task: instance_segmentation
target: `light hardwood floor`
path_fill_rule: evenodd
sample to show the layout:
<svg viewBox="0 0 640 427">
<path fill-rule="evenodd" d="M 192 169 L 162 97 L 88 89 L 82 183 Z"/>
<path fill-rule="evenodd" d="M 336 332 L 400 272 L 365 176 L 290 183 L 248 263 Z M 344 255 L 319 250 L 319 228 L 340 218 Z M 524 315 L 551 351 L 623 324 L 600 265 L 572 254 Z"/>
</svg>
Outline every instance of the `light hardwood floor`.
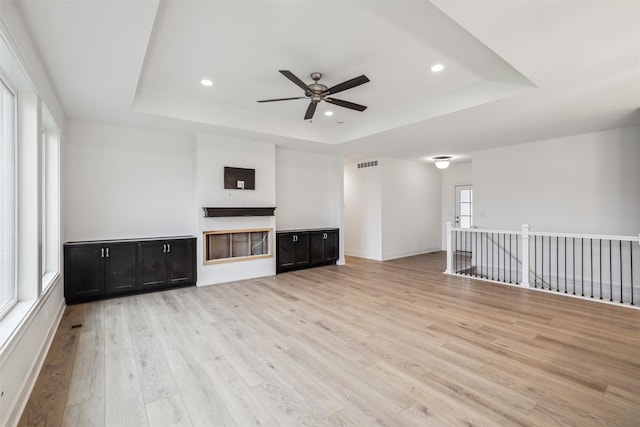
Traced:
<svg viewBox="0 0 640 427">
<path fill-rule="evenodd" d="M 638 426 L 640 418 L 640 311 L 444 275 L 444 253 L 437 253 L 384 262 L 349 258 L 347 266 L 332 266 L 203 288 L 187 288 L 68 307 L 42 371 L 21 420 L 20 426 L 308 426 L 497 426 L 520 425 L 543 426 Z"/>
</svg>

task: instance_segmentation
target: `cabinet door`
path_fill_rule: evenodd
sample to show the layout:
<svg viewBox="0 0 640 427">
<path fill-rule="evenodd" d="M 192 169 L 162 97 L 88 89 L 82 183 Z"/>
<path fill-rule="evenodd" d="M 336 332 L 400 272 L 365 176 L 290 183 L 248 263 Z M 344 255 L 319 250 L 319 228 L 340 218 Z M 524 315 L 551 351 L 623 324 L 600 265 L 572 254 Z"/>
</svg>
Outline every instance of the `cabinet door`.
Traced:
<svg viewBox="0 0 640 427">
<path fill-rule="evenodd" d="M 294 255 L 294 266 L 302 266 L 310 264 L 310 236 L 308 232 L 302 233 L 294 233 L 293 236 L 295 237 L 293 245 Z"/>
<path fill-rule="evenodd" d="M 309 233 L 310 237 L 310 260 L 311 264 L 323 263 L 325 260 L 324 248 L 325 244 L 324 240 L 325 238 L 325 232 L 321 231 L 314 231 Z"/>
<path fill-rule="evenodd" d="M 70 301 L 102 295 L 104 288 L 104 249 L 99 245 L 88 245 L 82 246 L 65 247 L 65 298 Z"/>
<path fill-rule="evenodd" d="M 121 244 L 112 244 L 105 247 L 105 292 L 119 292 L 134 289 L 136 284 L 137 245 L 134 243 L 125 243 Z"/>
<path fill-rule="evenodd" d="M 156 286 L 160 286 L 165 283 L 166 273 L 166 257 L 167 247 L 165 241 L 151 241 L 149 242 L 141 242 L 139 245 L 139 260 L 138 264 L 140 281 L 141 288 Z"/>
<path fill-rule="evenodd" d="M 324 232 L 324 260 L 328 262 L 332 262 L 336 261 L 339 257 L 339 232 L 336 230 L 329 230 Z"/>
<path fill-rule="evenodd" d="M 277 233 L 276 237 L 277 243 L 277 268 L 293 266 L 295 261 L 294 256 L 294 239 L 292 233 Z"/>
<path fill-rule="evenodd" d="M 176 285 L 190 283 L 194 281 L 193 264 L 193 260 L 195 255 L 194 240 L 188 239 L 175 240 L 167 241 L 166 266 L 166 282 L 170 285 Z"/>
</svg>

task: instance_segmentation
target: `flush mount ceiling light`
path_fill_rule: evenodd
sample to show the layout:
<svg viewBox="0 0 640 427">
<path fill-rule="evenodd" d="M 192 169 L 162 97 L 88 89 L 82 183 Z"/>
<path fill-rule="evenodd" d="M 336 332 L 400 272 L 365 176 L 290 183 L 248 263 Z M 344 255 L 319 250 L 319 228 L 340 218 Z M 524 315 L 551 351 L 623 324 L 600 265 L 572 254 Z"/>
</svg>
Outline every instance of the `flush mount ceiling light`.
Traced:
<svg viewBox="0 0 640 427">
<path fill-rule="evenodd" d="M 431 159 L 435 162 L 435 166 L 439 169 L 446 169 L 449 165 L 450 162 L 452 158 L 451 156 L 436 156 Z"/>
<path fill-rule="evenodd" d="M 331 111 L 325 111 L 324 114 L 326 116 L 332 116 L 334 113 Z"/>
<path fill-rule="evenodd" d="M 445 67 L 441 64 L 435 64 L 430 68 L 432 72 L 439 72 L 443 70 L 444 68 Z"/>
<path fill-rule="evenodd" d="M 208 87 L 212 86 L 213 84 L 213 82 L 211 80 L 207 79 L 202 79 L 201 82 L 202 85 Z"/>
</svg>

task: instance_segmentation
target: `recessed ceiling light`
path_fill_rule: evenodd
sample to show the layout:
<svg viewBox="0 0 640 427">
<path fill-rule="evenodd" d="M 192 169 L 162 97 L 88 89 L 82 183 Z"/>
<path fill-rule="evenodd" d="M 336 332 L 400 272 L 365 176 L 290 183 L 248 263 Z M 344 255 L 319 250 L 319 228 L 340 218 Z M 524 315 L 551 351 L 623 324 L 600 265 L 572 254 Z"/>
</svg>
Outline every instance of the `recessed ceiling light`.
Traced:
<svg viewBox="0 0 640 427">
<path fill-rule="evenodd" d="M 326 116 L 332 116 L 334 113 L 331 111 L 325 111 L 324 114 Z"/>
<path fill-rule="evenodd" d="M 432 66 L 431 69 L 432 72 L 439 72 L 443 70 L 444 68 L 445 67 L 441 64 L 436 64 Z"/>
<path fill-rule="evenodd" d="M 202 79 L 201 82 L 202 85 L 208 87 L 213 85 L 213 82 L 211 80 L 207 79 Z"/>
</svg>

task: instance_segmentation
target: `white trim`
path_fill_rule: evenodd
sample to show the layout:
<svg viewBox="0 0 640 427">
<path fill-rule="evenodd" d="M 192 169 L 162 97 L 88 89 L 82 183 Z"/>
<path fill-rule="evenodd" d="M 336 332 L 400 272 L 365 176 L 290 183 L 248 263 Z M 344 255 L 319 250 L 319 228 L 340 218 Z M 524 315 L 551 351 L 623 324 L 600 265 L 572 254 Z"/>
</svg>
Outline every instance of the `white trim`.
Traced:
<svg viewBox="0 0 640 427">
<path fill-rule="evenodd" d="M 450 229 L 453 231 L 458 231 L 469 232 L 480 233 L 513 234 L 521 234 L 521 231 L 507 230 L 490 229 L 470 228 L 462 228 L 457 227 Z"/>
<path fill-rule="evenodd" d="M 636 242 L 640 242 L 640 234 L 637 236 L 627 236 L 605 235 L 571 233 L 549 232 L 539 232 L 529 231 L 529 236 L 559 237 L 592 239 L 599 240 L 615 240 Z M 456 227 L 450 229 L 453 231 L 457 231 L 478 233 L 515 234 L 521 235 L 522 231 L 491 229 L 469 228 L 462 228 Z"/>
<path fill-rule="evenodd" d="M 624 236 L 604 235 L 582 234 L 569 233 L 547 232 L 530 232 L 529 234 L 533 236 L 556 237 L 579 238 L 601 240 L 609 240 L 630 241 L 634 242 L 640 240 L 640 235 L 639 237 L 633 236 Z"/>
<path fill-rule="evenodd" d="M 419 249 L 408 251 L 396 252 L 384 254 L 381 261 L 386 261 L 396 259 L 430 253 L 441 251 L 441 248 L 419 248 Z"/>
<path fill-rule="evenodd" d="M 36 300 L 20 301 L 8 315 L 0 320 L 0 366 L 3 365 L 6 359 L 6 355 L 12 352 L 16 343 L 30 326 L 35 316 L 46 302 L 57 285 L 62 286 L 61 276 L 58 274 L 51 286 Z M 62 301 L 64 304 L 64 297 Z"/>
<path fill-rule="evenodd" d="M 18 141 L 18 93 L 15 87 L 0 67 L 0 81 L 8 90 L 12 96 L 13 100 L 13 139 L 11 152 L 13 156 L 13 165 L 12 169 L 13 175 L 12 180 L 13 190 L 11 196 L 13 200 L 13 221 L 12 232 L 13 254 L 13 275 L 12 279 L 14 284 L 13 297 L 7 301 L 7 303 L 0 311 L 0 320 L 9 314 L 16 306 L 18 302 L 18 281 L 19 277 L 18 272 L 18 243 L 19 239 L 18 232 L 18 224 L 19 212 L 18 207 L 19 183 L 18 176 L 19 172 L 18 157 L 19 146 Z M 0 349 L 3 342 L 0 340 Z"/>
</svg>

